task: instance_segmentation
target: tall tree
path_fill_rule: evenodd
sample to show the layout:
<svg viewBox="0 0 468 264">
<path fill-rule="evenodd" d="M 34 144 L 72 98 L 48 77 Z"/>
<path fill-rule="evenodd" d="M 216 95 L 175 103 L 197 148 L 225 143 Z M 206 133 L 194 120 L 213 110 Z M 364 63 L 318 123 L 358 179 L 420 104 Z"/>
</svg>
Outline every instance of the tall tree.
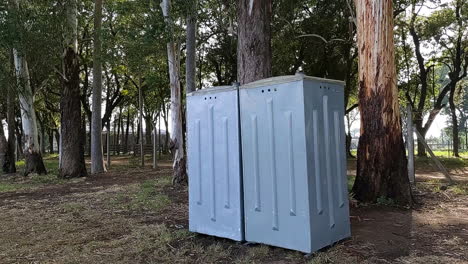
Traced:
<svg viewBox="0 0 468 264">
<path fill-rule="evenodd" d="M 24 50 L 23 50 L 14 47 L 13 52 L 15 69 L 18 87 L 18 92 L 21 114 L 21 120 L 23 131 L 23 153 L 25 157 L 25 167 L 24 174 L 25 176 L 31 173 L 46 174 L 48 173 L 44 165 L 40 148 L 38 134 L 37 119 L 34 104 L 34 92 L 31 86 L 31 82 L 28 64 Z M 14 0 L 13 3 L 15 12 L 18 14 L 21 7 L 18 0 Z M 19 30 L 26 31 L 20 17 Z"/>
<path fill-rule="evenodd" d="M 61 78 L 62 90 L 60 102 L 61 120 L 61 143 L 62 147 L 60 163 L 60 171 L 59 176 L 63 178 L 69 178 L 87 176 L 84 157 L 84 150 L 83 146 L 84 140 L 81 128 L 81 112 L 79 66 L 79 59 L 77 55 L 78 48 L 77 31 L 77 0 L 69 0 L 65 3 L 66 11 L 65 36 Z"/>
<path fill-rule="evenodd" d="M 102 15 L 102 0 L 95 0 L 94 21 L 94 30 L 93 73 L 92 115 L 91 138 L 91 174 L 101 173 L 105 171 L 103 156 L 102 141 L 101 135 L 102 131 L 101 113 L 102 95 L 102 66 L 101 37 Z"/>
<path fill-rule="evenodd" d="M 414 85 L 410 85 L 413 80 L 408 80 L 407 88 L 405 93 L 408 103 L 411 104 L 414 110 L 414 119 L 415 127 L 424 138 L 440 111 L 444 108 L 447 94 L 448 98 L 450 109 L 456 110 L 453 101 L 455 90 L 459 81 L 466 77 L 466 68 L 468 61 L 465 57 L 466 41 L 466 16 L 463 12 L 464 1 L 456 0 L 449 4 L 435 11 L 428 16 L 420 16 L 421 7 L 429 1 L 413 1 L 411 8 L 411 16 L 408 25 L 408 29 L 413 41 L 414 49 L 417 65 L 418 77 Z M 448 75 L 449 79 L 447 83 L 439 88 L 435 88 L 434 73 L 437 67 L 435 66 L 440 63 L 449 70 Z M 402 31 L 401 35 L 402 39 L 406 66 L 408 76 L 410 71 L 410 47 L 406 45 L 404 27 L 400 27 Z M 432 62 L 424 58 L 422 47 L 430 46 L 440 51 L 440 55 L 437 53 L 432 53 Z M 418 156 L 425 156 L 426 152 L 423 144 L 418 139 Z M 455 128 L 458 126 L 456 112 L 451 110 L 452 126 Z M 434 104 L 429 104 L 428 99 L 432 93 Z M 454 150 L 458 144 L 456 137 L 454 137 Z M 429 88 L 429 82 L 432 77 L 432 92 Z M 454 129 L 452 133 L 457 133 L 458 129 Z M 411 86 L 415 87 L 414 92 Z M 427 119 L 424 117 L 428 113 Z M 446 76 L 440 76 L 442 79 Z M 454 151 L 455 156 L 457 151 Z"/>
<path fill-rule="evenodd" d="M 0 117 L 0 166 L 5 167 L 6 163 L 6 158 L 8 149 L 8 145 L 6 137 L 5 138 L 3 123 L 2 121 L 3 117 Z"/>
<path fill-rule="evenodd" d="M 182 116 L 182 99 L 180 85 L 180 45 L 175 40 L 174 32 L 173 28 L 174 24 L 171 15 L 171 0 L 163 0 L 161 6 L 168 30 L 168 36 L 169 40 L 167 44 L 167 49 L 169 73 L 170 78 L 171 100 L 170 108 L 171 114 L 171 127 L 170 132 L 172 148 L 174 152 L 174 161 L 173 166 L 174 172 L 172 181 L 176 184 L 182 183 L 187 181 L 186 162 L 184 143 Z"/>
<path fill-rule="evenodd" d="M 410 204 L 412 199 L 407 170 L 407 163 L 403 141 L 396 81 L 395 51 L 393 35 L 393 9 L 392 0 L 375 1 L 371 0 L 355 0 L 356 9 L 359 62 L 359 107 L 361 115 L 361 132 L 358 149 L 357 176 L 353 189 L 356 199 L 363 201 L 375 201 L 381 197 L 393 199 L 400 204 Z"/>
<path fill-rule="evenodd" d="M 271 37 L 272 0 L 238 0 L 238 40 L 237 59 L 238 81 L 243 84 L 266 78 L 271 77 L 272 73 L 272 60 Z"/>
<path fill-rule="evenodd" d="M 450 81 L 449 86 L 450 87 L 449 104 L 452 122 L 453 152 L 453 156 L 460 157 L 459 152 L 460 143 L 459 134 L 459 126 L 457 114 L 457 108 L 454 99 L 457 92 L 458 83 L 467 76 L 468 70 L 468 43 L 468 38 L 464 37 L 467 33 L 466 28 L 467 23 L 466 20 L 467 16 L 462 15 L 463 6 L 467 3 L 462 0 L 455 0 L 455 38 L 456 38 L 453 49 L 449 49 L 449 58 L 450 64 L 448 64 L 450 69 L 449 76 Z"/>
<path fill-rule="evenodd" d="M 187 25 L 186 48 L 186 92 L 189 93 L 196 90 L 196 42 L 197 20 L 197 0 L 191 0 L 187 2 Z"/>
<path fill-rule="evenodd" d="M 8 135 L 8 147 L 5 159 L 5 163 L 3 169 L 5 173 L 16 173 L 15 154 L 16 139 L 15 132 L 15 103 L 13 90 L 13 86 L 9 85 L 6 92 L 7 94 L 7 113 Z"/>
</svg>

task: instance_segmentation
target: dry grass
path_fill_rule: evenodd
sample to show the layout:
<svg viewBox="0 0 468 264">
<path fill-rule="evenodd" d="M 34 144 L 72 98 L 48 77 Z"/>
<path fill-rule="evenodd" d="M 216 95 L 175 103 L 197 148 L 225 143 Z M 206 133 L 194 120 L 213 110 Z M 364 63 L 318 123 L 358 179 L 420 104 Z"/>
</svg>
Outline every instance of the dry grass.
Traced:
<svg viewBox="0 0 468 264">
<path fill-rule="evenodd" d="M 408 213 L 397 208 L 379 207 L 353 208 L 351 214 L 360 218 L 353 218 L 353 239 L 306 257 L 302 253 L 263 245 L 248 246 L 228 240 L 191 233 L 187 229 L 187 187 L 172 187 L 170 163 L 166 162 L 158 172 L 147 168 L 127 168 L 124 160 L 119 160 L 119 165 L 114 166 L 110 173 L 94 178 L 66 181 L 58 180 L 52 176 L 12 177 L 0 180 L 0 263 L 197 263 L 312 263 L 316 264 L 335 263 L 343 264 L 362 263 L 466 263 L 468 250 L 467 237 L 461 230 L 468 228 L 466 221 L 468 187 L 466 181 L 442 191 L 443 180 L 431 179 L 418 184 L 418 190 L 423 193 L 421 207 Z M 407 243 L 409 255 L 401 253 L 389 258 L 387 250 L 394 249 L 400 241 Z M 401 220 L 401 226 L 407 227 L 409 233 L 402 232 L 393 219 Z M 403 220 L 400 215 L 408 215 Z M 396 240 L 395 231 L 400 238 Z M 391 219 L 386 222 L 380 220 Z"/>
</svg>

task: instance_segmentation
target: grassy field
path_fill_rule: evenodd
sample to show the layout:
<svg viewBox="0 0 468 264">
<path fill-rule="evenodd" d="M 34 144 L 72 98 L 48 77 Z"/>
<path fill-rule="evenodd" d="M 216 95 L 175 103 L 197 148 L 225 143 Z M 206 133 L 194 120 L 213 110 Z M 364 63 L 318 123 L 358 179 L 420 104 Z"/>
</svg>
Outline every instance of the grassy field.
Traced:
<svg viewBox="0 0 468 264">
<path fill-rule="evenodd" d="M 468 177 L 465 159 L 443 159 L 444 163 L 455 173 L 462 179 L 457 185 L 442 189 L 443 179 L 428 166 L 425 159 L 418 159 L 417 163 L 422 172 L 417 175 L 420 180 L 413 194 L 418 203 L 414 209 L 397 208 L 390 200 L 381 200 L 376 204 L 352 206 L 351 210 L 352 238 L 310 256 L 294 251 L 263 245 L 248 245 L 228 240 L 188 232 L 187 186 L 177 187 L 171 184 L 171 162 L 167 160 L 161 161 L 159 169 L 154 170 L 148 165 L 144 168 L 138 167 L 139 159 L 132 157 L 114 158 L 109 172 L 91 177 L 68 180 L 57 179 L 58 160 L 55 155 L 44 160 L 50 174 L 24 177 L 19 175 L 0 175 L 0 263 L 312 263 L 316 264 L 339 263 L 468 263 L 468 235 L 460 230 L 468 230 Z M 350 175 L 347 182 L 350 189 L 354 181 L 354 176 Z M 350 159 L 348 168 L 351 172 L 356 160 Z M 20 162 L 18 168 L 25 165 Z"/>
</svg>

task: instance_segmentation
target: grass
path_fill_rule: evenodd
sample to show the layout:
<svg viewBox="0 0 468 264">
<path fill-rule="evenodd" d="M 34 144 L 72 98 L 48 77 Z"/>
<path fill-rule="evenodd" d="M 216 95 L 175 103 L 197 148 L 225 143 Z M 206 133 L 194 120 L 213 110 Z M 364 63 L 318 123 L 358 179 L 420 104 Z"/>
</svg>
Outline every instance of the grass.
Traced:
<svg viewBox="0 0 468 264">
<path fill-rule="evenodd" d="M 433 151 L 436 156 L 441 157 L 453 157 L 453 152 L 451 149 L 450 151 L 446 150 L 436 150 L 434 151 Z M 460 151 L 459 153 L 461 157 L 468 158 L 468 151 Z M 449 154 L 450 152 L 450 156 Z"/>
<path fill-rule="evenodd" d="M 9 192 L 33 188 L 45 185 L 56 184 L 64 184 L 68 182 L 68 181 L 64 179 L 58 178 L 58 161 L 57 154 L 45 156 L 43 160 L 46 168 L 49 173 L 45 175 L 41 175 L 33 174 L 27 177 L 20 176 L 24 170 L 25 164 L 24 160 L 17 161 L 16 164 L 18 174 L 12 177 L 9 177 L 3 180 L 0 180 L 0 192 Z"/>
<path fill-rule="evenodd" d="M 451 169 L 462 169 L 468 167 L 468 152 L 460 152 L 461 157 L 459 158 L 447 155 L 449 154 L 445 151 L 433 151 L 437 157 L 446 168 Z M 430 156 L 424 157 L 419 157 L 415 153 L 415 163 L 416 169 L 427 168 L 425 167 L 431 166 L 431 168 L 435 166 Z M 356 159 L 349 159 L 348 162 L 356 162 Z M 355 156 L 357 156 L 357 152 L 355 150 L 351 152 Z"/>
<path fill-rule="evenodd" d="M 340 245 L 338 245 L 327 250 L 315 253 L 311 259 L 306 263 L 311 264 L 327 264 L 338 263 L 342 264 L 361 263 L 366 263 L 356 257 L 351 255 L 345 251 L 344 246 Z"/>
<path fill-rule="evenodd" d="M 461 195 L 468 195 L 468 184 L 464 183 L 466 184 L 459 184 L 451 186 L 448 187 L 448 190 L 456 194 Z"/>
<path fill-rule="evenodd" d="M 5 182 L 0 182 L 0 193 L 4 192 L 8 192 L 18 190 L 24 187 L 22 184 L 18 184 Z"/>
<path fill-rule="evenodd" d="M 163 177 L 156 179 L 147 180 L 141 183 L 135 185 L 126 193 L 119 193 L 111 198 L 110 199 L 110 206 L 116 208 L 125 210 L 134 211 L 148 210 L 157 212 L 171 204 L 171 199 L 167 195 L 162 193 L 161 189 L 171 184 L 170 176 L 163 176 Z"/>
<path fill-rule="evenodd" d="M 171 203 L 171 201 L 167 195 L 159 193 L 156 188 L 158 181 L 156 180 L 148 180 L 140 184 L 140 190 L 136 193 L 135 198 L 133 201 L 134 207 L 148 209 L 152 210 L 157 211 L 165 207 Z"/>
</svg>

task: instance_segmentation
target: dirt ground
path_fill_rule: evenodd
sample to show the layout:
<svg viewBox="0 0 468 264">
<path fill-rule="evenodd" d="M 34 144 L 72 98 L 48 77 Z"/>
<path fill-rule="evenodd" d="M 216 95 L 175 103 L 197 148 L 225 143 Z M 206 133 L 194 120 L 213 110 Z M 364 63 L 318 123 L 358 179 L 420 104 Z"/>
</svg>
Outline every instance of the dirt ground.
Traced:
<svg viewBox="0 0 468 264">
<path fill-rule="evenodd" d="M 444 191 L 443 177 L 429 168 L 422 168 L 417 176 L 418 182 L 414 194 L 417 203 L 413 209 L 397 208 L 388 201 L 383 201 L 377 205 L 360 205 L 351 209 L 352 237 L 320 252 L 309 256 L 293 251 L 261 245 L 246 245 L 228 240 L 190 233 L 187 229 L 188 223 L 187 188 L 172 187 L 170 180 L 171 166 L 169 161 L 162 162 L 157 170 L 146 168 L 129 168 L 128 160 L 116 160 L 111 171 L 101 175 L 68 181 L 50 182 L 18 176 L 1 176 L 0 183 L 29 187 L 0 192 L 0 263 L 341 263 L 468 263 L 468 168 L 463 168 L 453 171 L 459 184 Z M 354 173 L 351 167 L 348 174 Z"/>
</svg>

